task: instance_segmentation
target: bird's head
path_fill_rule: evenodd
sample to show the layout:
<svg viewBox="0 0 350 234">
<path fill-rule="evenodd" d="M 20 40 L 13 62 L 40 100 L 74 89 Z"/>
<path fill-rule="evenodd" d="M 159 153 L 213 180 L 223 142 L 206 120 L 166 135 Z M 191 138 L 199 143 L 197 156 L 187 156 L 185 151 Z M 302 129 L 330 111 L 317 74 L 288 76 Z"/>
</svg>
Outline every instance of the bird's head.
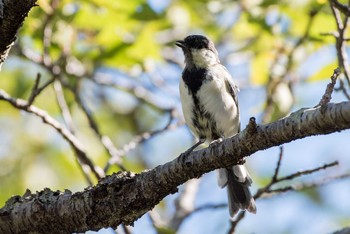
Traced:
<svg viewBox="0 0 350 234">
<path fill-rule="evenodd" d="M 178 40 L 175 44 L 180 47 L 183 51 L 185 56 L 185 60 L 186 66 L 190 68 L 194 67 L 199 68 L 206 68 L 215 64 L 220 63 L 217 50 L 215 48 L 214 43 L 204 36 L 200 35 L 191 35 L 182 40 Z"/>
</svg>

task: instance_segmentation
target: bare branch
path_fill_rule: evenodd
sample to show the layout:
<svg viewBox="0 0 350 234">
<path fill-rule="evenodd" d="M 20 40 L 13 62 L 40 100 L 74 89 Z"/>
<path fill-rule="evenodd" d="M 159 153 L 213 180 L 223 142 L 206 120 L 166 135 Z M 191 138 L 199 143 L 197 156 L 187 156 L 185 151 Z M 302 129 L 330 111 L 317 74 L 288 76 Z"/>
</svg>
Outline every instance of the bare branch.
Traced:
<svg viewBox="0 0 350 234">
<path fill-rule="evenodd" d="M 328 169 L 326 168 L 332 167 L 338 165 L 338 163 L 339 162 L 335 161 L 334 162 L 326 164 L 323 164 L 325 165 L 313 169 L 307 170 L 299 171 L 290 175 L 283 177 L 280 178 L 275 181 L 278 182 L 282 182 L 280 181 L 290 180 L 300 176 L 305 175 L 311 174 L 318 171 Z"/>
<path fill-rule="evenodd" d="M 318 105 L 318 106 L 322 106 L 330 102 L 332 93 L 333 93 L 334 87 L 336 83 L 337 79 L 340 74 L 340 69 L 339 67 L 335 69 L 332 76 L 331 77 L 331 83 L 328 84 L 324 94 L 321 99 Z"/>
<path fill-rule="evenodd" d="M 70 132 L 73 134 L 75 133 L 75 126 L 74 128 L 72 117 L 69 108 L 65 99 L 61 82 L 58 80 L 57 79 L 54 83 L 54 89 L 56 94 L 56 98 L 58 105 L 60 109 L 65 123 Z"/>
<path fill-rule="evenodd" d="M 102 169 L 94 165 L 92 161 L 88 157 L 83 146 L 79 140 L 73 135 L 71 133 L 67 128 L 65 128 L 57 121 L 44 111 L 32 105 L 28 106 L 28 102 L 22 99 L 17 99 L 12 97 L 7 93 L 4 90 L 0 89 L 0 100 L 6 101 L 14 107 L 21 110 L 31 113 L 41 118 L 44 123 L 49 125 L 52 127 L 61 135 L 66 139 L 74 150 L 80 162 L 85 166 L 89 167 L 94 174 L 98 179 L 103 177 L 104 173 Z"/>
<path fill-rule="evenodd" d="M 347 174 L 343 174 L 336 176 L 328 177 L 324 179 L 318 181 L 307 183 L 303 183 L 295 184 L 287 186 L 280 188 L 268 190 L 257 197 L 256 196 L 258 195 L 254 195 L 255 199 L 263 198 L 267 198 L 270 197 L 274 195 L 277 195 L 281 193 L 292 191 L 298 191 L 311 188 L 316 187 L 322 186 L 331 182 L 341 179 L 350 178 L 350 173 L 345 173 Z M 241 211 L 236 217 L 234 221 L 231 224 L 231 226 L 228 232 L 229 233 L 234 233 L 236 227 L 240 221 L 244 218 L 246 213 L 245 211 Z M 261 188 L 262 191 L 265 188 Z"/>
<path fill-rule="evenodd" d="M 185 215 L 184 219 L 187 218 L 196 213 L 199 212 L 207 210 L 216 209 L 227 208 L 227 203 L 221 203 L 219 204 L 208 204 L 201 206 L 200 206 L 196 208 L 191 212 L 186 214 L 186 217 Z"/>
<path fill-rule="evenodd" d="M 340 83 L 339 81 L 340 84 L 338 88 L 333 88 L 337 91 L 342 91 L 345 97 L 349 100 L 350 100 L 350 95 L 347 90 L 344 83 L 343 79 L 339 79 Z"/>
<path fill-rule="evenodd" d="M 81 98 L 79 94 L 77 89 L 72 89 L 72 91 L 74 95 L 76 101 L 82 110 L 86 117 L 91 128 L 95 133 L 100 140 L 105 149 L 108 153 L 110 157 L 115 159 L 115 163 L 121 170 L 126 171 L 126 169 L 122 164 L 121 155 L 120 155 L 118 150 L 115 146 L 112 141 L 108 136 L 104 135 L 101 133 L 97 123 L 94 118 L 92 113 L 85 104 Z M 106 169 L 105 172 L 107 171 Z"/>
<path fill-rule="evenodd" d="M 280 87 L 287 86 L 290 90 L 289 86 L 292 84 L 292 80 L 285 79 L 291 74 L 293 69 L 294 61 L 295 54 L 298 49 L 309 37 L 310 31 L 312 26 L 314 22 L 315 17 L 319 10 L 313 10 L 309 12 L 308 21 L 303 34 L 298 38 L 293 46 L 289 49 L 287 45 L 284 46 L 277 49 L 276 55 L 270 69 L 269 78 L 268 84 L 266 85 L 267 93 L 266 102 L 266 106 L 262 118 L 262 122 L 265 123 L 270 122 L 274 112 L 276 108 L 275 107 L 276 102 L 275 99 L 276 92 Z M 284 66 L 284 70 L 282 74 L 275 74 L 274 72 L 275 68 L 282 65 Z M 278 61 L 284 61 L 284 59 L 280 59 L 281 56 L 286 57 L 286 61 L 283 65 Z M 282 117 L 291 110 L 286 111 L 288 112 L 282 113 Z M 291 96 L 285 94 L 285 97 Z M 291 104 L 293 103 L 293 100 L 290 100 Z M 292 108 L 290 106 L 288 109 Z M 289 98 L 292 99 L 292 97 Z"/>
<path fill-rule="evenodd" d="M 176 213 L 175 211 L 174 215 L 171 220 L 170 226 L 173 230 L 177 231 L 180 226 L 185 219 L 186 218 L 192 213 L 196 210 L 194 205 L 199 185 L 199 180 L 195 179 L 188 181 L 184 186 L 184 188 L 179 195 L 175 201 Z"/>
<path fill-rule="evenodd" d="M 71 133 L 73 135 L 75 135 L 75 127 L 74 127 L 72 118 L 66 101 L 64 95 L 62 87 L 60 80 L 55 80 L 54 83 L 54 89 L 56 94 L 56 98 L 57 102 L 62 114 L 63 118 L 64 121 L 68 129 Z M 92 179 L 90 177 L 89 173 L 90 169 L 85 166 L 81 164 L 79 160 L 77 160 L 77 163 L 84 176 L 86 180 L 90 186 L 93 185 Z"/>
<path fill-rule="evenodd" d="M 102 86 L 114 87 L 118 89 L 119 90 L 123 90 L 127 92 L 132 94 L 135 97 L 142 102 L 147 104 L 157 109 L 164 110 L 164 111 L 168 111 L 173 108 L 172 107 L 166 106 L 162 106 L 157 103 L 157 96 L 156 96 L 150 91 L 144 87 L 139 85 L 129 84 L 121 84 L 117 83 L 107 76 L 100 75 L 90 80 L 92 80 L 95 84 Z"/>
<path fill-rule="evenodd" d="M 339 11 L 338 7 L 340 6 L 337 1 L 333 0 L 330 0 L 331 9 L 333 14 L 336 21 L 337 31 L 338 36 L 334 38 L 336 39 L 336 46 L 338 61 L 339 66 L 344 70 L 345 77 L 349 85 L 350 85 L 350 71 L 348 57 L 346 50 L 346 34 L 348 22 L 348 17 L 345 17 L 344 21 L 342 20 L 340 11 Z"/>
<path fill-rule="evenodd" d="M 296 185 L 291 185 L 284 187 L 275 189 L 271 189 L 271 187 L 282 181 L 291 180 L 298 177 L 309 174 L 332 167 L 338 165 L 337 161 L 327 164 L 323 165 L 323 166 L 308 170 L 306 170 L 291 174 L 285 177 L 277 178 L 279 168 L 280 168 L 283 152 L 282 147 L 280 151 L 279 157 L 275 171 L 275 172 L 269 184 L 259 189 L 254 196 L 255 201 L 256 200 L 263 197 L 266 197 L 266 194 L 270 194 L 272 193 L 277 194 L 289 191 L 296 190 L 300 190 L 314 186 L 316 184 L 304 184 L 304 186 Z M 234 233 L 237 225 L 245 216 L 246 211 L 241 211 L 231 223 L 230 229 L 229 229 L 228 233 Z M 327 181 L 323 180 L 323 181 L 317 185 L 320 185 L 334 180 L 338 178 L 333 178 Z"/>
<path fill-rule="evenodd" d="M 347 16 L 350 16 L 350 7 L 340 3 L 336 0 L 331 0 L 330 2 L 338 9 Z"/>
<path fill-rule="evenodd" d="M 176 123 L 178 124 L 173 125 L 171 124 L 174 118 L 175 112 L 175 110 L 169 110 L 170 117 L 168 123 L 162 128 L 161 129 L 149 132 L 145 132 L 140 135 L 136 136 L 133 140 L 126 144 L 111 157 L 104 168 L 104 172 L 108 171 L 109 167 L 114 164 L 120 162 L 121 159 L 123 155 L 124 155 L 128 152 L 133 149 L 138 145 L 156 135 L 164 132 L 175 127 L 184 124 L 181 122 Z"/>
<path fill-rule="evenodd" d="M 35 83 L 33 87 L 27 104 L 28 106 L 32 105 L 35 100 L 36 97 L 46 88 L 56 79 L 54 78 L 53 78 L 49 80 L 43 85 L 40 87 L 39 88 L 41 78 L 41 74 L 39 73 L 38 73 L 36 78 Z"/>
<path fill-rule="evenodd" d="M 41 77 L 41 75 L 42 74 L 38 73 L 36 78 L 35 83 L 32 89 L 31 94 L 28 100 L 28 104 L 31 105 L 33 102 L 36 96 L 38 95 L 37 92 L 39 85 Z"/>
<path fill-rule="evenodd" d="M 283 155 L 283 146 L 280 146 L 280 152 L 277 164 L 275 170 L 274 174 L 271 180 L 271 183 L 277 181 L 277 179 L 279 171 L 280 168 Z"/>
<path fill-rule="evenodd" d="M 336 31 L 334 32 L 323 32 L 319 34 L 322 36 L 332 36 L 336 38 L 339 37 L 339 33 Z"/>
<path fill-rule="evenodd" d="M 348 178 L 350 177 L 350 173 L 346 173 L 340 175 L 332 176 L 318 180 L 311 182 L 299 183 L 288 186 L 275 189 L 273 189 L 266 191 L 266 194 L 270 193 L 271 194 L 278 194 L 283 192 L 294 191 L 299 191 L 305 189 L 317 187 L 319 187 L 328 183 L 332 182 L 336 180 Z M 261 197 L 266 197 L 265 195 Z"/>
</svg>

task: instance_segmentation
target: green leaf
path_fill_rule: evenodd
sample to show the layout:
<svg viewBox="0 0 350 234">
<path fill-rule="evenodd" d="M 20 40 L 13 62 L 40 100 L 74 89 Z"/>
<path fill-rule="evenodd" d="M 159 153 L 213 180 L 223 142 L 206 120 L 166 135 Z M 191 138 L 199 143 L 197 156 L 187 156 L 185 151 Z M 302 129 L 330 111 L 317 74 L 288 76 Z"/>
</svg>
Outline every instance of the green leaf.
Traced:
<svg viewBox="0 0 350 234">
<path fill-rule="evenodd" d="M 332 72 L 334 69 L 338 67 L 337 61 L 336 60 L 331 63 L 325 66 L 324 66 L 314 74 L 307 79 L 307 81 L 318 81 L 320 80 L 329 79 L 332 74 Z"/>
</svg>

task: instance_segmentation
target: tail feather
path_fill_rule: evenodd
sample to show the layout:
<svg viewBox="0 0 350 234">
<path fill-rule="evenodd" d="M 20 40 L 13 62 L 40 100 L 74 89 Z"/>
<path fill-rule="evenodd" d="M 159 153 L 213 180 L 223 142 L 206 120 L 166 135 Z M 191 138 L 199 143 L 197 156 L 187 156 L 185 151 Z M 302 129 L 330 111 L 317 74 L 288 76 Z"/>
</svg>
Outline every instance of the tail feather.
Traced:
<svg viewBox="0 0 350 234">
<path fill-rule="evenodd" d="M 237 212 L 241 209 L 242 210 L 246 210 L 252 213 L 256 213 L 256 207 L 254 199 L 251 194 L 249 188 L 252 182 L 251 178 L 243 165 L 236 165 L 231 168 L 221 169 L 220 168 L 218 180 L 220 187 L 224 187 L 227 186 L 229 208 L 231 217 L 235 216 Z"/>
</svg>

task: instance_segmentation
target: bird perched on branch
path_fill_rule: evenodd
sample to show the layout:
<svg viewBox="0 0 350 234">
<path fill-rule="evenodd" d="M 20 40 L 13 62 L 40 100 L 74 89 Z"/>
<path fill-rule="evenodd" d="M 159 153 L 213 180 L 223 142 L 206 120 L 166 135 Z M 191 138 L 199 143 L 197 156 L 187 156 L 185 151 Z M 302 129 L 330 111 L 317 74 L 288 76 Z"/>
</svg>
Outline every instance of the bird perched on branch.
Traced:
<svg viewBox="0 0 350 234">
<path fill-rule="evenodd" d="M 183 111 L 186 122 L 190 129 L 199 140 L 187 152 L 193 151 L 196 147 L 205 142 L 216 143 L 222 141 L 222 139 L 236 135 L 240 130 L 240 121 L 237 95 L 238 89 L 234 83 L 231 76 L 227 70 L 220 62 L 214 43 L 204 36 L 198 35 L 191 35 L 182 40 L 178 40 L 175 44 L 182 49 L 185 57 L 185 65 L 180 82 L 180 93 Z M 232 218 L 240 209 L 246 210 L 252 213 L 256 213 L 256 207 L 255 202 L 250 192 L 249 187 L 252 181 L 244 165 L 235 165 L 228 168 L 218 169 L 218 183 L 221 188 L 227 186 L 229 209 Z"/>
</svg>

